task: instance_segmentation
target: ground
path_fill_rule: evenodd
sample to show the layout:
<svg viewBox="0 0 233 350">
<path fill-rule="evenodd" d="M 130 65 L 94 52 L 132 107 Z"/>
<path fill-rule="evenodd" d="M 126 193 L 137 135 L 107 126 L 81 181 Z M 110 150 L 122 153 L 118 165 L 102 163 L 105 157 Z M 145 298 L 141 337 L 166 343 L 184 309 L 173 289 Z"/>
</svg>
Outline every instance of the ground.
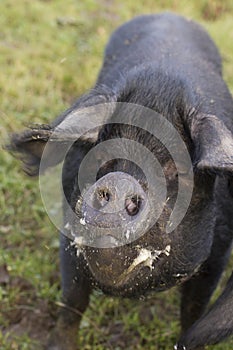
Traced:
<svg viewBox="0 0 233 350">
<path fill-rule="evenodd" d="M 95 80 L 101 63 L 104 46 L 111 32 L 120 24 L 136 15 L 144 13 L 155 13 L 165 10 L 175 11 L 198 21 L 207 29 L 219 47 L 223 58 L 225 80 L 233 93 L 233 5 L 231 0 L 198 0 L 194 1 L 176 0 L 148 0 L 144 1 L 126 0 L 122 2 L 102 0 L 68 1 L 34 0 L 2 0 L 0 6 L 0 60 L 1 68 L 0 83 L 1 103 L 0 112 L 1 116 L 0 129 L 1 145 L 5 142 L 9 133 L 22 129 L 26 123 L 47 123 L 53 119 L 80 95 L 91 87 Z M 48 218 L 41 201 L 37 179 L 28 179 L 20 169 L 19 163 L 3 150 L 0 153 L 0 326 L 0 350 L 32 350 L 41 348 L 54 324 L 57 312 L 63 306 L 60 302 L 60 284 L 58 250 L 58 234 Z M 81 323 L 78 348 L 86 350 L 123 349 L 147 350 L 152 349 L 167 350 L 172 348 L 179 334 L 179 290 L 175 289 L 168 292 L 154 295 L 145 300 L 123 300 L 104 296 L 98 291 L 92 295 L 91 303 Z M 223 344 L 207 349 L 230 350 L 233 346 L 232 339 Z M 232 268 L 232 263 L 226 272 L 214 298 L 218 295 Z"/>
</svg>

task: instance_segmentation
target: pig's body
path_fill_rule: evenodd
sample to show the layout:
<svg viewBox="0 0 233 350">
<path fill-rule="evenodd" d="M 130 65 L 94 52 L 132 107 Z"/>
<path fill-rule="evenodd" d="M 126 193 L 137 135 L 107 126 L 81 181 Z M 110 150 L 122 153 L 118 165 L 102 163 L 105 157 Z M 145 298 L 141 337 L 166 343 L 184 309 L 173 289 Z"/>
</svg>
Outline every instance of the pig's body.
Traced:
<svg viewBox="0 0 233 350">
<path fill-rule="evenodd" d="M 163 151 L 159 154 L 157 144 L 153 137 L 143 131 L 135 132 L 135 128 L 122 125 L 105 126 L 100 129 L 96 140 L 92 142 L 84 137 L 73 146 L 66 160 L 63 173 L 64 190 L 68 201 L 75 211 L 80 194 L 77 188 L 77 175 L 81 161 L 94 144 L 110 139 L 126 138 L 140 142 L 151 150 L 163 165 L 165 176 L 169 178 L 168 185 L 169 198 L 166 203 L 166 209 L 155 225 L 136 241 L 123 247 L 111 248 L 95 248 L 81 247 L 82 253 L 77 257 L 75 246 L 70 245 L 70 239 L 61 234 L 61 263 L 63 298 L 66 303 L 82 312 L 87 308 L 90 291 L 95 284 L 107 293 L 122 296 L 138 296 L 146 294 L 152 290 L 163 290 L 183 281 L 181 312 L 181 321 L 184 335 L 179 346 L 183 349 L 183 343 L 189 349 L 220 340 L 232 332 L 233 322 L 230 317 L 229 306 L 225 307 L 221 305 L 221 314 L 218 318 L 218 305 L 186 333 L 185 332 L 202 314 L 217 283 L 229 255 L 232 238 L 232 189 L 231 178 L 233 167 L 233 145 L 231 132 L 233 128 L 233 105 L 231 96 L 221 76 L 221 60 L 217 50 L 211 39 L 197 24 L 172 14 L 167 13 L 162 15 L 141 16 L 122 26 L 113 34 L 107 47 L 103 66 L 94 89 L 80 99 L 52 124 L 54 128 L 76 109 L 108 102 L 126 102 L 140 105 L 150 108 L 159 113 L 176 127 L 187 147 L 195 170 L 193 196 L 187 213 L 180 225 L 171 233 L 164 232 L 164 222 L 168 221 L 176 195 L 177 187 L 177 170 Z M 101 168 L 99 177 L 110 195 L 112 191 L 108 174 L 113 173 L 116 177 L 123 173 L 127 173 L 138 182 L 138 193 L 146 188 L 142 173 L 129 162 L 117 160 Z M 30 146 L 34 143 L 27 132 L 21 138 L 16 136 L 12 143 L 14 148 L 29 154 L 28 169 L 33 165 L 35 170 L 39 163 L 38 153 L 34 154 Z M 160 251 L 158 260 L 133 268 L 133 263 L 144 254 L 154 254 Z M 66 321 L 75 324 L 80 318 L 68 311 L 63 316 Z M 229 286 L 223 299 L 230 304 L 232 291 Z M 87 198 L 83 197 L 79 208 L 81 212 Z M 106 224 L 105 217 L 100 215 L 100 226 Z M 45 138 L 37 139 L 43 149 Z M 94 219 L 93 212 L 89 212 L 89 217 Z M 91 196 L 95 188 L 87 194 Z M 39 135 L 40 131 L 31 131 Z M 65 220 L 67 219 L 65 206 Z"/>
</svg>

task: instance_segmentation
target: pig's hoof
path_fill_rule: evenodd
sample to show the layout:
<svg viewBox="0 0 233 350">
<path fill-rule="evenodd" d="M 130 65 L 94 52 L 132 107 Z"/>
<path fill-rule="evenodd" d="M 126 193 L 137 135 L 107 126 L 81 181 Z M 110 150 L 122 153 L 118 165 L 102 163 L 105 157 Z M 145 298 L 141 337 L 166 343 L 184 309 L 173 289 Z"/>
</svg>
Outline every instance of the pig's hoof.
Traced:
<svg viewBox="0 0 233 350">
<path fill-rule="evenodd" d="M 65 328 L 58 325 L 54 328 L 49 336 L 47 343 L 47 344 L 44 349 L 45 350 L 76 350 L 78 349 L 77 340 L 78 332 L 78 328 L 76 324 L 75 326 L 67 324 Z"/>
<path fill-rule="evenodd" d="M 63 340 L 56 338 L 58 339 L 49 339 L 48 343 L 47 344 L 44 349 L 45 350 L 76 350 L 78 349 L 77 342 L 72 340 Z"/>
<path fill-rule="evenodd" d="M 174 347 L 174 350 L 187 350 L 185 346 L 180 344 L 176 344 Z"/>
<path fill-rule="evenodd" d="M 183 345 L 177 344 L 174 346 L 174 350 L 189 350 Z M 203 346 L 193 349 L 195 350 L 205 350 L 205 347 L 201 347 Z"/>
</svg>

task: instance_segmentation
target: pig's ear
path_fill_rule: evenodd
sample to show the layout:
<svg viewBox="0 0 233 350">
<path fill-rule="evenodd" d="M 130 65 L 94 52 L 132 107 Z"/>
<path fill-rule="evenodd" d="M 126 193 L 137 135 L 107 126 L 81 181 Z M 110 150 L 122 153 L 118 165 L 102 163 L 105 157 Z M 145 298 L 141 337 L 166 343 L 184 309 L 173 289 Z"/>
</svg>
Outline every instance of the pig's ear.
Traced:
<svg viewBox="0 0 233 350">
<path fill-rule="evenodd" d="M 9 143 L 4 147 L 23 162 L 23 168 L 26 173 L 31 176 L 35 176 L 39 174 L 40 163 L 43 153 L 43 165 L 46 167 L 54 166 L 63 160 L 64 160 L 64 145 L 70 145 L 78 140 L 82 143 L 92 143 L 97 140 L 98 132 L 100 130 L 93 130 L 90 132 L 85 134 L 66 132 L 66 130 L 60 130 L 58 126 L 54 129 L 48 125 L 32 125 L 26 130 L 20 133 L 16 133 L 11 135 Z M 49 145 L 45 147 L 47 144 L 49 140 Z"/>
<path fill-rule="evenodd" d="M 191 128 L 191 134 L 193 142 L 194 142 L 195 150 L 194 162 L 198 170 L 205 171 L 213 172 L 219 174 L 224 174 L 228 173 L 233 174 L 233 134 L 219 118 L 213 115 L 205 114 L 201 114 L 203 115 L 198 115 L 192 119 Z"/>
<path fill-rule="evenodd" d="M 15 133 L 10 136 L 10 142 L 4 147 L 11 152 L 18 158 L 23 162 L 23 166 L 24 170 L 28 175 L 33 176 L 38 175 L 40 162 L 45 146 L 51 135 L 52 130 L 49 126 L 45 125 L 35 125 L 20 133 Z"/>
</svg>

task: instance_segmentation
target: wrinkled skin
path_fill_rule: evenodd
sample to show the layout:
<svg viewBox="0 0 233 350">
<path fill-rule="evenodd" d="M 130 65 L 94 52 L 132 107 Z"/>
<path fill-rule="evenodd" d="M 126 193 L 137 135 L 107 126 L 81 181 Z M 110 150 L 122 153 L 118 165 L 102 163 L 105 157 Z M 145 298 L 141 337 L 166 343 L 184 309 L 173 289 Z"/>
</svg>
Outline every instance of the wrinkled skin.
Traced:
<svg viewBox="0 0 233 350">
<path fill-rule="evenodd" d="M 145 106 L 159 113 L 175 126 L 187 147 L 192 161 L 194 173 L 194 187 L 191 202 L 183 221 L 170 233 L 166 233 L 165 228 L 169 220 L 177 194 L 177 169 L 171 157 L 152 135 L 142 130 L 138 131 L 132 126 L 108 124 L 97 130 L 96 136 L 84 134 L 73 146 L 67 155 L 63 170 L 63 186 L 67 201 L 76 213 L 79 221 L 82 216 L 87 200 L 95 194 L 96 187 L 91 188 L 86 197 L 80 194 L 77 184 L 77 174 L 83 158 L 93 146 L 106 140 L 123 137 L 143 144 L 156 156 L 163 168 L 167 183 L 167 198 L 158 221 L 135 241 L 121 247 L 109 248 L 92 248 L 79 244 L 79 256 L 67 236 L 61 234 L 61 265 L 63 300 L 67 305 L 78 310 L 78 314 L 68 310 L 63 311 L 48 347 L 52 349 L 75 349 L 75 345 L 56 338 L 58 334 L 63 334 L 63 339 L 73 338 L 65 332 L 74 332 L 87 306 L 91 290 L 97 286 L 110 295 L 132 297 L 144 295 L 152 291 L 161 291 L 181 283 L 181 318 L 182 334 L 176 349 L 196 349 L 207 344 L 218 342 L 233 332 L 232 308 L 233 300 L 232 277 L 220 298 L 205 315 L 205 310 L 228 259 L 232 240 L 232 221 L 233 121 L 233 105 L 231 96 L 222 78 L 220 57 L 215 46 L 209 37 L 197 24 L 172 14 L 168 14 L 141 16 L 127 23 L 114 32 L 106 49 L 103 66 L 94 89 L 78 99 L 76 103 L 46 128 L 44 126 L 12 136 L 10 149 L 22 154 L 26 172 L 33 176 L 37 174 L 42 152 L 51 133 L 72 111 L 106 102 L 126 102 Z M 143 170 L 128 160 L 116 159 L 102 166 L 98 174 L 98 183 L 102 191 L 97 199 L 98 205 L 105 205 L 109 201 L 104 188 L 122 195 L 116 181 L 122 172 L 137 182 L 136 190 L 147 199 L 148 189 Z M 137 217 L 142 209 L 126 196 L 126 214 Z M 103 215 L 96 219 L 94 211 L 88 211 L 89 220 L 100 226 L 110 222 L 110 230 L 112 221 Z M 67 222 L 67 208 L 64 204 L 64 223 Z M 76 222 L 71 222 L 72 231 L 76 230 Z M 185 176 L 181 177 L 185 187 Z M 107 237 L 101 237 L 102 243 Z M 110 181 L 109 173 L 113 174 Z"/>
</svg>

